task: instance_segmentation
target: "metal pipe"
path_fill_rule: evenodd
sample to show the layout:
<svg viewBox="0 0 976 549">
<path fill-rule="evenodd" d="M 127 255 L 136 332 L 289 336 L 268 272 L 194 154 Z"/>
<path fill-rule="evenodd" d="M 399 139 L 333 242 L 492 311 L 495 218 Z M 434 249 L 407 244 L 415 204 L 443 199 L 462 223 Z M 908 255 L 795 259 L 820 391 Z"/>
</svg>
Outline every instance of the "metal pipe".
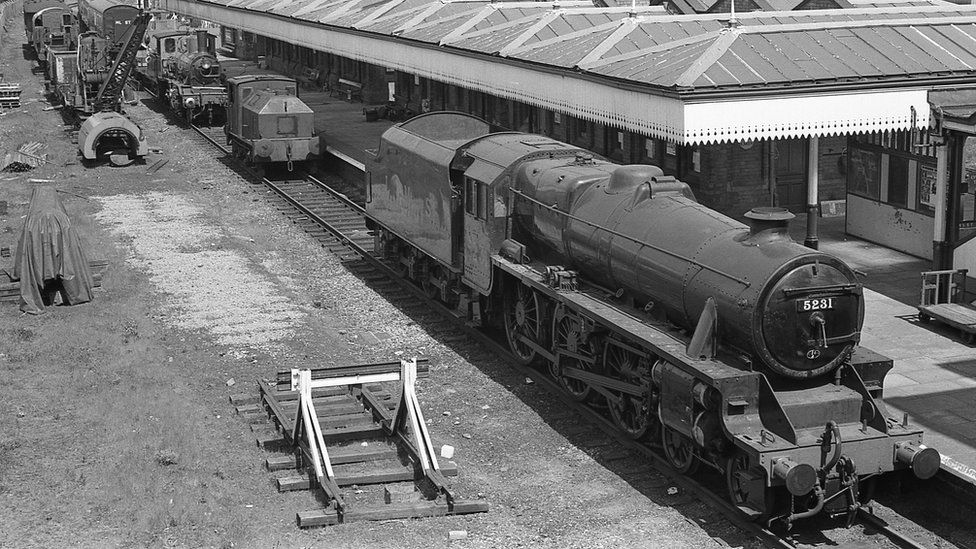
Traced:
<svg viewBox="0 0 976 549">
<path fill-rule="evenodd" d="M 835 440 L 835 446 L 834 451 L 831 457 L 822 468 L 823 471 L 828 471 L 834 467 L 839 460 L 842 454 L 842 442 L 840 429 L 833 420 L 827 422 L 824 438 L 825 442 L 831 435 Z"/>
<path fill-rule="evenodd" d="M 815 496 L 817 497 L 817 501 L 814 507 L 799 513 L 792 513 L 787 519 L 788 522 L 792 522 L 798 520 L 807 518 L 818 514 L 822 510 L 825 501 L 823 489 L 818 485 L 815 489 Z"/>
</svg>

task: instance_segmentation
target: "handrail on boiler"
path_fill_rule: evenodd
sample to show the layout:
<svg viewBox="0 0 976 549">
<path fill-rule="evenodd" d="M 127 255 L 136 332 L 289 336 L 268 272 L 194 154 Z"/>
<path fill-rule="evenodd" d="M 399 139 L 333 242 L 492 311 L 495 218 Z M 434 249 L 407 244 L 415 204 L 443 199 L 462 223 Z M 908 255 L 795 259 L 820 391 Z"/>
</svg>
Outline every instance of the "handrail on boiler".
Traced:
<svg viewBox="0 0 976 549">
<path fill-rule="evenodd" d="M 710 271 L 730 279 L 741 284 L 746 287 L 752 286 L 750 282 L 715 268 L 683 255 L 637 239 L 630 236 L 578 217 L 563 211 L 556 207 L 545 204 L 538 200 L 527 195 L 521 191 L 509 187 L 509 191 L 514 195 L 521 197 L 549 211 L 579 222 L 642 246 L 648 247 L 665 254 L 687 262 L 697 266 L 702 269 Z"/>
</svg>

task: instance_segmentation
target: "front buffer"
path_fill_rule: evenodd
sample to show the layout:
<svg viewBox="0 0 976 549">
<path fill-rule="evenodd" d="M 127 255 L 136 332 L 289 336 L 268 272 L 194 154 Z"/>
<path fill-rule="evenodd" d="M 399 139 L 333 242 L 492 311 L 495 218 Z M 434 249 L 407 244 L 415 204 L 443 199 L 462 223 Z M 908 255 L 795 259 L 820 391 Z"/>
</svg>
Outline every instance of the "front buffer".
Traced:
<svg viewBox="0 0 976 549">
<path fill-rule="evenodd" d="M 940 467 L 940 452 L 922 445 L 923 431 L 903 418 L 891 418 L 880 396 L 884 378 L 891 365 L 891 360 L 865 349 L 860 349 L 825 383 L 761 387 L 756 408 L 758 423 L 744 421 L 750 412 L 739 408 L 736 401 L 726 401 L 723 412 L 723 429 L 733 442 L 726 469 L 728 486 L 734 503 L 748 514 L 770 521 L 780 520 L 786 523 L 822 513 L 852 520 L 857 508 L 870 494 L 865 494 L 864 482 L 898 470 L 909 470 L 920 479 L 932 478 Z"/>
<path fill-rule="evenodd" d="M 87 160 L 96 160 L 110 154 L 114 163 L 119 163 L 114 159 L 120 155 L 124 155 L 129 160 L 126 164 L 138 158 L 144 157 L 148 152 L 148 146 L 141 128 L 136 124 L 121 114 L 114 112 L 100 112 L 94 114 L 84 121 L 79 130 L 78 138 L 79 148 L 83 158 Z"/>
</svg>

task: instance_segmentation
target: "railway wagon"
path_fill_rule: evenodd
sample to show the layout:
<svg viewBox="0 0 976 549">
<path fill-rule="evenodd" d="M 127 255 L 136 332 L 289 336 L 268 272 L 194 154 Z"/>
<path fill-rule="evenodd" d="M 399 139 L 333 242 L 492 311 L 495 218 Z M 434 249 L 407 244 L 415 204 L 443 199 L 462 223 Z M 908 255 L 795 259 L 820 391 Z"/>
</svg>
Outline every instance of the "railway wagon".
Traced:
<svg viewBox="0 0 976 549">
<path fill-rule="evenodd" d="M 32 24 L 31 37 L 31 44 L 40 65 L 50 79 L 47 69 L 48 49 L 64 51 L 77 49 L 78 23 L 74 11 L 66 6 L 47 7 L 35 13 Z"/>
<path fill-rule="evenodd" d="M 71 107 L 84 103 L 78 85 L 78 70 L 77 51 L 69 50 L 65 51 L 49 49 L 47 55 L 48 89 L 60 104 Z"/>
<path fill-rule="evenodd" d="M 226 117 L 225 111 L 228 100 L 215 50 L 216 37 L 204 29 L 182 29 L 169 31 L 158 31 L 151 37 L 145 67 L 139 68 L 138 72 L 145 84 L 154 89 L 157 97 L 167 99 L 171 109 L 189 122 L 212 124 L 216 121 L 222 124 Z"/>
<path fill-rule="evenodd" d="M 133 0 L 120 1 L 116 0 L 78 0 L 78 16 L 83 32 L 94 32 L 116 44 L 121 41 L 126 31 L 139 14 L 141 10 Z"/>
<path fill-rule="evenodd" d="M 551 138 L 514 132 L 491 133 L 488 123 L 461 113 L 428 113 L 388 129 L 366 161 L 367 210 L 377 225 L 376 248 L 432 295 L 456 307 L 460 316 L 498 328 L 520 362 L 540 365 L 578 401 L 603 404 L 612 420 L 629 436 L 658 440 L 665 458 L 681 473 L 692 474 L 703 464 L 724 474 L 732 503 L 755 520 L 790 522 L 822 513 L 852 517 L 864 495 L 863 485 L 895 471 L 910 471 L 920 478 L 931 478 L 939 469 L 940 453 L 922 444 L 923 430 L 887 413 L 881 391 L 892 360 L 858 346 L 864 311 L 862 289 L 852 269 L 838 258 L 800 246 L 787 236 L 788 210 L 756 208 L 747 214 L 748 226 L 697 203 L 689 186 L 650 165 L 618 165 Z"/>
<path fill-rule="evenodd" d="M 270 164 L 285 164 L 291 171 L 295 162 L 310 161 L 320 156 L 324 144 L 316 133 L 314 126 L 314 112 L 299 98 L 297 82 L 293 79 L 272 75 L 244 75 L 227 79 L 227 122 L 224 127 L 227 140 L 235 156 L 253 163 Z"/>
<path fill-rule="evenodd" d="M 32 40 L 32 33 L 35 15 L 40 11 L 46 8 L 55 7 L 69 7 L 67 2 L 60 0 L 24 0 L 22 8 L 26 35 L 28 40 Z"/>
</svg>

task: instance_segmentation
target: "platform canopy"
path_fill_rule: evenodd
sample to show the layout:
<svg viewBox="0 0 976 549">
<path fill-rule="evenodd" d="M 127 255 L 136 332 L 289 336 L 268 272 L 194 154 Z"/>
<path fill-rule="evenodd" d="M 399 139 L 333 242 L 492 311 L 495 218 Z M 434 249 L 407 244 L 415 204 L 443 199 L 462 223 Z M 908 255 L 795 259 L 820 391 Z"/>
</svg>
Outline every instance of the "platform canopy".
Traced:
<svg viewBox="0 0 976 549">
<path fill-rule="evenodd" d="M 698 144 L 909 129 L 929 125 L 928 89 L 976 82 L 976 5 L 895 5 L 877 8 L 767 12 L 741 14 L 669 15 L 659 7 L 595 7 L 589 2 L 513 2 L 402 0 L 162 0 L 162 8 L 249 32 L 553 110 L 683 144 Z"/>
</svg>

